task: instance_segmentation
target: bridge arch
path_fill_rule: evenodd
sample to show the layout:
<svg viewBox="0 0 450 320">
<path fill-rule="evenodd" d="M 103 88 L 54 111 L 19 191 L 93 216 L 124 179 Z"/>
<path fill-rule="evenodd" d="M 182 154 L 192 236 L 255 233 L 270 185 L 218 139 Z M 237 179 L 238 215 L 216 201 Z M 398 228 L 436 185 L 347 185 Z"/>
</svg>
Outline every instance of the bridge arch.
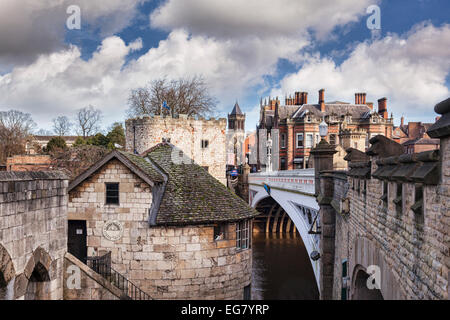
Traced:
<svg viewBox="0 0 450 320">
<path fill-rule="evenodd" d="M 11 296 L 11 289 L 14 285 L 15 274 L 15 270 L 13 262 L 8 252 L 5 247 L 0 244 L 0 300 L 9 300 L 13 298 L 13 293 Z"/>
<path fill-rule="evenodd" d="M 314 261 L 311 258 L 311 253 L 314 251 L 320 252 L 320 235 L 316 234 L 316 235 L 309 234 L 315 215 L 318 214 L 319 207 L 314 197 L 305 194 L 297 193 L 289 193 L 283 190 L 271 189 L 270 196 L 264 188 L 265 187 L 252 185 L 252 189 L 253 193 L 251 197 L 251 206 L 255 208 L 264 200 L 271 197 L 284 211 L 287 214 L 294 225 L 299 234 L 303 242 L 308 253 L 309 258 L 314 274 L 318 289 L 320 286 L 319 282 L 320 270 L 320 260 Z M 318 219 L 316 223 L 321 224 Z M 308 221 L 308 215 L 309 214 L 310 218 Z M 272 211 L 272 215 L 276 214 Z"/>
<path fill-rule="evenodd" d="M 51 288 L 50 287 L 50 277 L 52 262 L 50 255 L 42 248 L 38 247 L 33 253 L 31 257 L 28 262 L 24 272 L 27 282 L 24 294 L 25 294 L 25 300 L 46 300 L 50 299 Z"/>
<path fill-rule="evenodd" d="M 390 267 L 387 263 L 384 254 L 376 244 L 371 240 L 365 237 L 360 236 L 355 239 L 353 251 L 350 268 L 352 270 L 351 289 L 350 294 L 352 300 L 376 299 L 395 300 L 405 299 L 404 294 L 400 291 L 398 283 Z M 367 270 L 371 266 L 375 266 L 379 268 L 380 274 L 380 290 L 374 289 L 370 290 L 367 288 L 366 281 L 368 277 Z"/>
</svg>

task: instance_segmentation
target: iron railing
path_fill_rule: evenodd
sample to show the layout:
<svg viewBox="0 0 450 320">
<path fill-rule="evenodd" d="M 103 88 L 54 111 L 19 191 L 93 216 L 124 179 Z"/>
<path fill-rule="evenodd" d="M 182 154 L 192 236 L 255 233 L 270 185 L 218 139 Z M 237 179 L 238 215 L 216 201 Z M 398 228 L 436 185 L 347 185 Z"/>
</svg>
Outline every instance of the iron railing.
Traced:
<svg viewBox="0 0 450 320">
<path fill-rule="evenodd" d="M 126 297 L 132 300 L 152 300 L 152 298 L 133 283 L 111 267 L 111 252 L 109 252 L 103 256 L 87 257 L 87 265 L 94 271 L 99 274 L 110 282 L 124 293 Z"/>
</svg>

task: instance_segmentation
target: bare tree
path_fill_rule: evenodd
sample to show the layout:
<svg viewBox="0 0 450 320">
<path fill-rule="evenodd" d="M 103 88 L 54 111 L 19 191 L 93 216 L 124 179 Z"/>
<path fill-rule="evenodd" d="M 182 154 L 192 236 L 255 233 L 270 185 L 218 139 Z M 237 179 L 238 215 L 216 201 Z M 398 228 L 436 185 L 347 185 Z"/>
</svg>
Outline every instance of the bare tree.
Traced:
<svg viewBox="0 0 450 320">
<path fill-rule="evenodd" d="M 59 136 L 65 136 L 69 134 L 71 129 L 73 125 L 70 121 L 68 117 L 64 116 L 60 116 L 54 119 L 53 120 L 53 129 L 55 133 Z"/>
<path fill-rule="evenodd" d="M 96 109 L 92 106 L 90 106 L 78 110 L 77 115 L 77 119 L 76 123 L 77 127 L 77 133 L 85 138 L 93 134 L 98 132 L 100 129 L 100 124 L 102 116 L 102 112 L 100 110 Z"/>
<path fill-rule="evenodd" d="M 32 131 L 36 126 L 30 114 L 21 112 L 16 110 L 0 111 L 0 163 L 4 163 L 7 157 L 18 154 L 21 154 L 25 152 L 25 146 L 27 138 L 30 136 Z"/>
<path fill-rule="evenodd" d="M 139 88 L 131 91 L 128 102 L 129 108 L 127 113 L 129 117 L 134 117 L 144 115 L 148 115 L 171 114 L 172 116 L 176 114 L 186 114 L 190 116 L 206 116 L 211 114 L 215 109 L 217 103 L 216 99 L 210 96 L 208 87 L 204 79 L 198 76 L 191 78 L 181 78 L 177 80 L 173 80 L 169 81 L 165 78 L 152 81 L 147 87 Z M 170 110 L 163 107 L 163 102 L 166 102 Z"/>
</svg>

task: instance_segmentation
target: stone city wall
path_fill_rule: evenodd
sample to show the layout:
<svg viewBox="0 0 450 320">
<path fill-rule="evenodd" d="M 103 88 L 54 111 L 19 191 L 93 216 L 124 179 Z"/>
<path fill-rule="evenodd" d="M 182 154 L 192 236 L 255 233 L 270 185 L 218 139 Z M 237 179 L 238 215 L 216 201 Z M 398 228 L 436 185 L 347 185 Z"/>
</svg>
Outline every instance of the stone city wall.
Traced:
<svg viewBox="0 0 450 320">
<path fill-rule="evenodd" d="M 348 298 L 357 299 L 354 288 L 356 271 L 360 269 L 365 270 L 371 265 L 379 266 L 381 274 L 381 293 L 384 299 L 448 299 L 449 218 L 449 204 L 450 196 L 448 164 L 450 160 L 449 139 L 443 141 L 441 154 L 442 172 L 437 161 L 432 160 L 436 155 L 427 154 L 428 160 L 423 154 L 421 159 L 414 158 L 415 162 L 407 162 L 406 155 L 401 158 L 392 157 L 382 163 L 374 156 L 366 167 L 359 165 L 350 169 L 348 175 L 341 172 L 326 172 L 321 175 L 321 193 L 326 193 L 325 189 L 334 190 L 327 204 L 323 203 L 321 207 L 322 213 L 333 209 L 335 217 L 334 227 L 324 232 L 334 236 L 334 259 L 328 261 L 328 266 L 333 269 L 332 292 L 332 299 L 341 299 L 342 289 L 346 282 L 349 290 Z M 348 282 L 343 279 L 343 263 L 348 260 Z M 387 198 L 383 199 L 384 190 L 387 184 Z M 349 199 L 349 211 L 346 207 L 345 199 Z M 417 205 L 421 203 L 419 197 L 423 197 L 422 207 Z M 378 170 L 381 166 L 384 171 Z"/>
<path fill-rule="evenodd" d="M 1 277 L 0 286 L 0 299 L 48 299 L 57 300 L 63 298 L 63 261 L 67 248 L 67 195 L 68 181 L 66 176 L 57 172 L 0 172 L 0 273 Z"/>
</svg>

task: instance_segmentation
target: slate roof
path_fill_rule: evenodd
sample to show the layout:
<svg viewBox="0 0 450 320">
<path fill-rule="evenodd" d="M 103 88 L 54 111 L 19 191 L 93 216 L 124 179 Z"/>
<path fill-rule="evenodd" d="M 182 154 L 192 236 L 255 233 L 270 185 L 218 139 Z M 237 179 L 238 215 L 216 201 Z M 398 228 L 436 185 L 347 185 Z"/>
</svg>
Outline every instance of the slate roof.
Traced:
<svg viewBox="0 0 450 320">
<path fill-rule="evenodd" d="M 155 164 L 167 177 L 167 180 L 159 208 L 155 213 L 157 217 L 149 217 L 157 225 L 201 224 L 228 221 L 236 221 L 253 217 L 260 214 L 252 208 L 243 200 L 231 192 L 221 183 L 212 176 L 200 166 L 194 163 L 184 164 L 175 164 L 172 160 L 172 153 L 174 149 L 182 152 L 172 145 L 166 143 L 162 143 L 149 150 L 145 157 Z"/>
<path fill-rule="evenodd" d="M 313 114 L 320 117 L 326 115 L 344 116 L 348 114 L 355 118 L 365 118 L 373 111 L 366 105 L 359 105 L 343 103 L 344 104 L 327 103 L 329 104 L 325 104 L 325 115 L 320 110 L 320 104 L 305 104 L 291 117 L 296 118 L 301 117 L 308 111 Z"/>
<path fill-rule="evenodd" d="M 422 138 L 419 138 L 415 139 L 409 140 L 403 143 L 403 146 L 414 145 L 439 145 L 440 143 L 440 139 L 432 139 Z"/>
<path fill-rule="evenodd" d="M 127 152 L 117 151 L 113 151 L 94 164 L 88 169 L 80 175 L 73 180 L 69 185 L 68 191 L 70 192 L 84 181 L 93 174 L 99 170 L 112 159 L 117 159 L 134 173 L 150 185 L 153 186 L 157 183 L 161 183 L 164 182 L 164 176 L 159 172 L 158 172 L 157 168 L 150 163 L 146 162 L 145 159 L 133 154 Z"/>
<path fill-rule="evenodd" d="M 236 103 L 231 113 L 231 115 L 243 115 L 243 114 L 240 108 L 238 103 L 236 101 Z"/>
</svg>

